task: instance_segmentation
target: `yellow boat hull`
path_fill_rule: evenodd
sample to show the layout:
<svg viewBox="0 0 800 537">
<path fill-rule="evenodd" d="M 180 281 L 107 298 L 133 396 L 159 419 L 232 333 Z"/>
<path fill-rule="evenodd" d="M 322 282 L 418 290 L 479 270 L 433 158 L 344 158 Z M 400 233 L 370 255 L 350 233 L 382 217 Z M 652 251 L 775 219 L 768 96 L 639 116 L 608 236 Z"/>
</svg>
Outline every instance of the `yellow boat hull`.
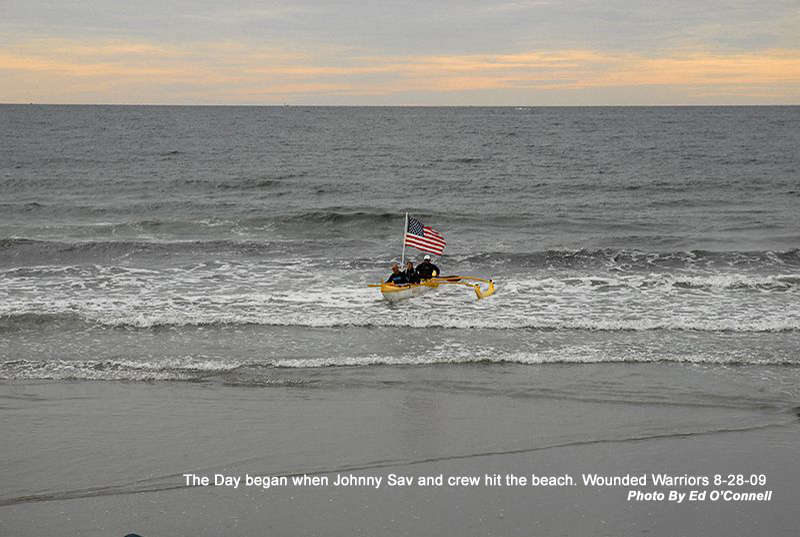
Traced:
<svg viewBox="0 0 800 537">
<path fill-rule="evenodd" d="M 396 302 L 415 297 L 437 288 L 442 285 L 459 285 L 469 287 L 473 289 L 478 299 L 486 298 L 493 295 L 495 291 L 495 286 L 493 280 L 488 280 L 474 277 L 448 276 L 425 281 L 419 284 L 411 284 L 398 286 L 390 283 L 374 284 L 369 284 L 368 287 L 379 287 L 384 298 L 390 302 Z M 485 290 L 481 289 L 480 285 L 475 283 L 469 283 L 473 281 L 481 282 L 489 285 Z"/>
<path fill-rule="evenodd" d="M 390 302 L 396 302 L 419 296 L 429 291 L 439 287 L 439 283 L 433 282 L 425 282 L 418 284 L 414 284 L 399 286 L 389 283 L 383 283 L 380 287 L 383 298 Z"/>
</svg>

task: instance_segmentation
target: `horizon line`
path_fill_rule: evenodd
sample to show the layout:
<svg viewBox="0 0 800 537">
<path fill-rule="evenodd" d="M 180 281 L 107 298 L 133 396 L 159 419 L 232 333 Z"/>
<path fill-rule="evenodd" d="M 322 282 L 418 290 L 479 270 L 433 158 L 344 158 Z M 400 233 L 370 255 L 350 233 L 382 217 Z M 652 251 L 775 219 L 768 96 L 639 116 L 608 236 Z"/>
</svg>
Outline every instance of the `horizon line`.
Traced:
<svg viewBox="0 0 800 537">
<path fill-rule="evenodd" d="M 800 106 L 800 102 L 796 103 L 750 103 L 746 104 L 738 103 L 695 104 L 667 104 L 663 103 L 655 104 L 495 104 L 477 104 L 473 105 L 465 104 L 452 105 L 430 104 L 309 104 L 287 103 L 282 104 L 212 103 L 82 103 L 56 102 L 0 102 L 0 106 L 110 106 L 131 107 L 140 106 L 163 107 L 235 107 L 306 108 L 516 108 L 641 108 L 674 107 L 697 108 L 720 107 L 740 108 L 751 107 L 793 107 Z"/>
</svg>

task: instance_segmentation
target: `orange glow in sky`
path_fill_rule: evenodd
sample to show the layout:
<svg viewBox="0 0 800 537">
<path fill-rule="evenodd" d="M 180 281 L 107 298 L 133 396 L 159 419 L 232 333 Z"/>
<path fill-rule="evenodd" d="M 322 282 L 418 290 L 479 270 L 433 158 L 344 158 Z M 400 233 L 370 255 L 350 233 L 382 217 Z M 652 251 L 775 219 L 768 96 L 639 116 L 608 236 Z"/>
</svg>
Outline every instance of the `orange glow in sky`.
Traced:
<svg viewBox="0 0 800 537">
<path fill-rule="evenodd" d="M 84 23 L 91 31 L 77 32 L 74 25 L 34 22 L 12 1 L 0 43 L 0 102 L 199 104 L 409 104 L 413 105 L 792 104 L 800 103 L 800 46 L 790 28 L 800 20 L 798 7 L 755 25 L 746 15 L 715 23 L 700 13 L 688 23 L 659 22 L 660 13 L 650 13 L 647 26 L 628 25 L 629 36 L 612 34 L 619 22 L 608 23 L 589 10 L 584 21 L 571 22 L 568 17 L 577 2 L 523 2 L 493 5 L 491 9 L 474 5 L 451 20 L 419 21 L 410 12 L 393 27 L 388 14 L 368 12 L 372 25 L 351 23 L 350 33 L 332 31 L 320 23 L 325 7 L 297 9 L 290 5 L 258 10 L 244 2 L 240 9 L 187 15 L 174 7 L 172 25 L 188 24 L 189 30 L 169 33 L 170 23 L 145 31 L 146 18 L 140 21 L 105 11 L 97 21 L 86 11 Z M 550 16 L 563 32 L 546 43 L 537 27 L 553 32 L 538 16 Z M 405 28 L 419 39 L 380 40 L 381 24 L 388 33 Z M 463 36 L 460 27 L 482 17 L 488 21 L 481 33 Z M 527 32 L 524 24 L 514 24 L 505 36 L 501 22 L 527 16 L 536 21 Z M 669 38 L 650 39 L 648 31 Z M 741 36 L 738 42 L 721 38 Z"/>
</svg>

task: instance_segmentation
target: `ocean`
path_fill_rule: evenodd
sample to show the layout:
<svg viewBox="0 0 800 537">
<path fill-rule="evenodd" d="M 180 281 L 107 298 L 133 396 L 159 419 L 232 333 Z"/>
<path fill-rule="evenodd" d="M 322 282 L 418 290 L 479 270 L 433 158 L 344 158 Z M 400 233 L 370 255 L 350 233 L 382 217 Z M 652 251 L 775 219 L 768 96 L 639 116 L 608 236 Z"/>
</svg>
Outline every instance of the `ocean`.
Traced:
<svg viewBox="0 0 800 537">
<path fill-rule="evenodd" d="M 748 439 L 751 449 L 790 453 L 797 431 L 800 378 L 800 107 L 693 107 L 485 108 L 72 106 L 0 105 L 0 390 L 3 445 L 0 520 L 24 536 L 52 515 L 52 527 L 60 527 L 53 504 L 107 501 L 120 495 L 187 494 L 178 477 L 188 470 L 230 467 L 273 475 L 450 462 L 502 453 L 510 456 L 598 442 L 630 444 L 652 439 L 654 451 L 639 466 L 665 456 L 680 474 L 685 463 L 670 455 L 675 438 L 767 430 L 777 438 L 767 445 Z M 444 255 L 434 260 L 444 273 L 492 278 L 496 295 L 479 301 L 470 289 L 453 286 L 393 305 L 367 284 L 383 282 L 402 255 L 405 213 L 438 230 L 448 242 Z M 459 519 L 460 536 L 501 526 L 505 535 L 531 530 L 522 507 L 498 526 Z M 672 511 L 637 515 L 617 504 L 616 530 L 672 517 Z M 198 513 L 198 529 L 221 526 L 239 500 Z M 179 527 L 176 517 L 147 522 L 154 528 Z M 771 516 L 744 509 L 753 528 Z M 389 534 L 437 528 L 419 521 Z M 109 531 L 82 519 L 81 534 Z M 775 536 L 798 521 L 771 521 Z M 769 477 L 795 488 L 777 465 Z M 429 509 L 462 505 L 439 497 Z M 250 510 L 236 522 L 258 528 Z M 405 257 L 418 263 L 423 253 L 406 247 Z M 364 513 L 363 527 L 368 535 L 376 518 Z M 286 510 L 281 528 L 298 527 Z M 381 514 L 398 504 L 387 496 Z"/>
</svg>

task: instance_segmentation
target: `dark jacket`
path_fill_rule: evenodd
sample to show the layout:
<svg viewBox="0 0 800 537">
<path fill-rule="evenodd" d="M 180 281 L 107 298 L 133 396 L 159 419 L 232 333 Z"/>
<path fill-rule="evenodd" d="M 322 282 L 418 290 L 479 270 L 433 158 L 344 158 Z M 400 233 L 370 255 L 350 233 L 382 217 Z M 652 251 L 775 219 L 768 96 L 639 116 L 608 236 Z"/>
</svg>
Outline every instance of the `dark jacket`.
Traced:
<svg viewBox="0 0 800 537">
<path fill-rule="evenodd" d="M 392 273 L 386 281 L 386 283 L 392 283 L 396 285 L 404 285 L 409 283 L 409 282 L 404 272 L 398 272 L 398 274 Z"/>
<path fill-rule="evenodd" d="M 418 265 L 416 270 L 418 275 L 422 279 L 428 279 L 435 276 L 440 276 L 441 273 L 438 267 L 432 263 L 428 261 L 424 261 Z"/>
<path fill-rule="evenodd" d="M 412 284 L 416 284 L 420 283 L 420 277 L 414 269 L 409 270 L 407 269 L 404 273 L 408 282 Z"/>
</svg>

